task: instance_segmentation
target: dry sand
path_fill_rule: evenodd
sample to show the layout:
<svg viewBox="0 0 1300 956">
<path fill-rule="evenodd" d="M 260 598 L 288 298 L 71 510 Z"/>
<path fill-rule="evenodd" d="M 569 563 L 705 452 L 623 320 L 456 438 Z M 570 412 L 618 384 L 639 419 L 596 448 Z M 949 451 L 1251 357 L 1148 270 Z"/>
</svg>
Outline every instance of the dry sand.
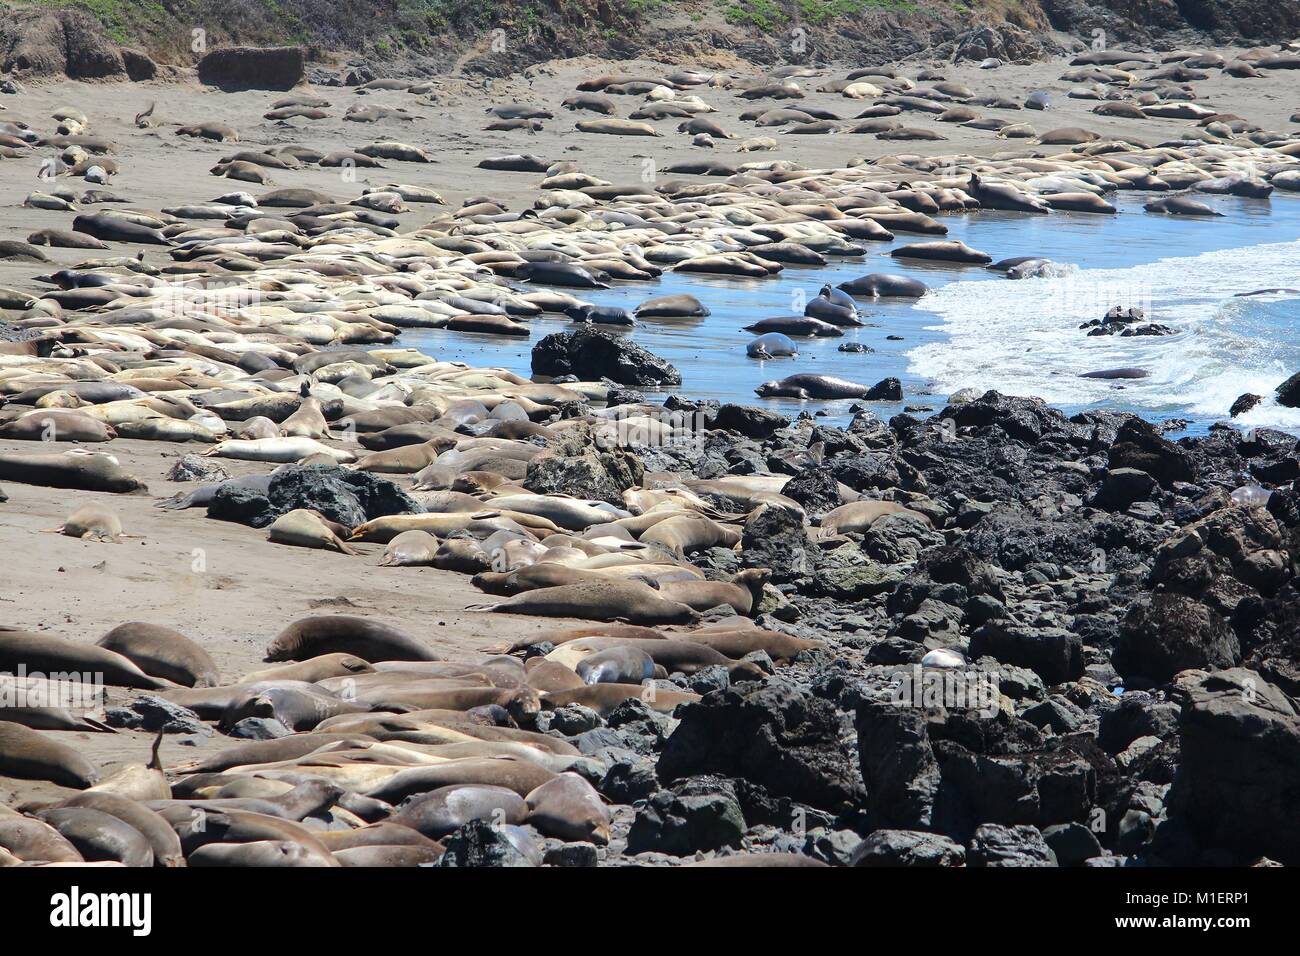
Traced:
<svg viewBox="0 0 1300 956">
<path fill-rule="evenodd" d="M 673 119 L 656 122 L 663 138 L 626 138 L 577 133 L 572 124 L 593 114 L 567 112 L 558 106 L 581 78 L 610 70 L 653 73 L 671 71 L 657 64 L 567 61 L 534 68 L 525 76 L 490 84 L 445 78 L 434 98 L 387 92 L 362 95 L 351 89 L 319 89 L 333 104 L 325 121 L 278 123 L 261 118 L 280 93 L 220 93 L 192 84 L 91 84 L 67 81 L 29 87 L 22 95 L 0 97 L 0 120 L 19 117 L 45 133 L 53 129 L 48 114 L 59 106 L 76 106 L 92 118 L 93 134 L 113 139 L 121 172 L 109 187 L 143 209 L 206 201 L 227 191 L 270 188 L 212 177 L 207 171 L 219 158 L 237 150 L 294 142 L 330 152 L 389 138 L 425 148 L 438 159 L 431 165 L 386 161 L 387 170 L 357 170 L 357 182 L 344 182 L 337 170 L 272 171 L 275 186 L 311 186 L 346 201 L 366 186 L 397 182 L 434 187 L 455 207 L 472 195 L 497 195 L 516 209 L 532 204 L 539 175 L 483 171 L 474 167 L 485 156 L 526 151 L 552 161 L 574 159 L 588 172 L 617 183 L 638 182 L 649 158 L 655 167 L 693 157 L 735 161 L 789 159 L 811 166 L 842 166 L 855 157 L 963 152 L 984 156 L 1031 147 L 911 112 L 899 118 L 907 124 L 942 130 L 947 141 L 890 143 L 864 135 L 788 136 L 737 119 L 754 104 L 726 90 L 700 88 L 697 93 L 721 110 L 710 116 L 740 137 L 773 136 L 781 146 L 772 152 L 737 155 L 732 140 L 711 151 L 692 147 Z M 208 519 L 203 508 L 177 512 L 157 509 L 154 500 L 196 486 L 162 479 L 177 456 L 203 447 L 118 439 L 109 446 L 131 472 L 150 483 L 149 495 L 110 495 L 5 483 L 9 501 L 0 506 L 0 552 L 6 556 L 0 623 L 92 641 L 121 621 L 146 620 L 174 627 L 204 644 L 228 679 L 258 667 L 265 644 L 287 623 L 313 613 L 345 612 L 376 616 L 424 638 L 450 658 L 468 658 L 492 642 L 555 626 L 556 622 L 464 610 L 482 597 L 463 575 L 430 569 L 380 568 L 378 545 L 361 545 L 361 558 L 269 544 L 265 531 Z M 1096 101 L 1067 99 L 1059 61 L 982 71 L 971 65 L 944 68 L 947 78 L 967 83 L 979 95 L 994 93 L 1021 98 L 1034 88 L 1052 91 L 1057 107 L 1049 112 L 978 110 L 1045 129 L 1080 125 L 1107 136 L 1126 135 L 1152 144 L 1177 137 L 1195 124 L 1186 120 L 1123 120 L 1092 115 Z M 1278 130 L 1293 128 L 1288 118 L 1300 105 L 1300 73 L 1277 72 L 1263 79 L 1234 79 L 1210 70 L 1213 79 L 1195 84 L 1200 102 Z M 74 214 L 23 208 L 23 197 L 38 187 L 37 160 L 0 160 L 1 238 L 20 239 L 40 227 L 69 228 Z M 131 537 L 120 544 L 90 543 L 44 532 L 91 499 L 115 507 Z M 99 764 L 145 759 L 152 737 L 138 732 L 61 734 Z M 543 105 L 557 113 L 539 133 L 482 131 L 487 106 L 514 101 Z M 178 137 L 173 125 L 139 131 L 132 118 L 155 100 L 155 119 L 185 123 L 220 120 L 240 129 L 241 144 L 218 144 Z M 407 107 L 420 119 L 362 124 L 340 120 L 346 107 L 355 102 Z M 803 100 L 770 105 L 817 105 L 851 118 L 871 102 L 812 92 Z M 0 285 L 37 290 L 31 277 L 52 270 L 29 263 L 0 262 Z M 58 793 L 53 785 L 0 780 L 0 803 Z M 167 765 L 188 758 L 196 750 L 169 736 L 162 750 Z M 441 207 L 417 205 L 401 218 L 405 228 L 417 228 Z M 66 266 L 100 254 L 53 248 L 51 258 Z M 234 475 L 264 471 L 267 466 L 221 460 Z M 849 65 L 800 82 L 808 90 L 849 70 Z M 32 443 L 0 441 L 0 452 L 32 452 Z M 637 107 L 642 97 L 616 97 L 622 117 Z M 145 247 L 145 260 L 160 266 L 169 259 L 156 247 Z M 199 750 L 222 745 L 217 738 L 198 742 Z M 59 185 L 89 188 L 79 180 L 61 180 Z M 114 256 L 137 248 L 115 243 Z M 909 75 L 925 64 L 908 63 Z"/>
</svg>

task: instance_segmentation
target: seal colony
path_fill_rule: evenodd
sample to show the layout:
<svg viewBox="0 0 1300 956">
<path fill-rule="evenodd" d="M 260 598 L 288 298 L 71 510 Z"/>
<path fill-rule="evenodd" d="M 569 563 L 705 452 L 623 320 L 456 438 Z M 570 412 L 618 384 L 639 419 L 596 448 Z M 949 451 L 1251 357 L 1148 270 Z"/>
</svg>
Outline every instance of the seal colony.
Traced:
<svg viewBox="0 0 1300 956">
<path fill-rule="evenodd" d="M 258 141 L 227 122 L 174 123 L 145 110 L 133 136 L 195 137 L 223 152 L 211 174 L 257 187 L 145 209 L 112 192 L 132 149 L 98 135 L 95 111 L 59 110 L 42 126 L 7 116 L 5 159 L 53 155 L 64 177 L 28 195 L 24 212 L 48 220 L 37 233 L 2 244 L 6 341 L 0 344 L 0 482 L 27 507 L 54 504 L 62 538 L 6 538 L 32 551 L 51 541 L 122 569 L 171 529 L 226 535 L 278 568 L 313 567 L 313 614 L 260 616 L 256 656 L 228 666 L 233 626 L 111 618 L 98 626 L 0 627 L 0 669 L 103 674 L 111 704 L 100 720 L 32 700 L 42 679 L 0 676 L 16 702 L 0 704 L 0 783 L 33 787 L 0 804 L 0 863 L 160 866 L 565 865 L 1098 865 L 1300 858 L 1287 801 L 1300 755 L 1294 637 L 1273 624 L 1296 613 L 1300 459 L 1292 436 L 1221 428 L 1175 444 L 1134 415 L 1093 411 L 1068 418 L 1033 399 L 958 394 L 934 418 L 873 414 L 905 399 L 896 377 L 870 385 L 804 370 L 753 385 L 758 396 L 866 403 L 846 429 L 753 406 L 691 402 L 689 376 L 635 345 L 637 324 L 707 316 L 709 293 L 655 295 L 664 272 L 765 281 L 787 270 L 876 255 L 1025 276 L 1044 261 L 1028 249 L 979 250 L 946 238 L 945 215 L 1115 214 L 1107 195 L 1140 192 L 1153 215 L 1205 216 L 1199 194 L 1259 197 L 1300 186 L 1300 141 L 1198 103 L 1190 84 L 1147 55 L 1083 55 L 1072 64 L 1071 93 L 1098 102 L 1098 118 L 1179 123 L 1172 139 L 991 122 L 978 111 L 1021 108 L 948 80 L 881 67 L 827 80 L 825 92 L 870 107 L 847 119 L 803 102 L 811 70 L 738 77 L 690 70 L 583 78 L 562 102 L 495 104 L 485 125 L 514 136 L 572 110 L 581 136 L 668 138 L 762 153 L 778 141 L 745 132 L 943 142 L 932 121 L 1034 142 L 990 155 L 893 153 L 812 167 L 787 159 L 665 161 L 652 179 L 617 184 L 572 159 L 493 153 L 478 165 L 526 179 L 523 202 L 486 192 L 453 206 L 416 172 L 440 151 L 392 138 L 354 146 Z M 811 281 L 802 314 L 754 316 L 736 352 L 795 365 L 801 339 L 843 336 L 879 298 L 920 299 L 925 283 L 863 264 L 863 275 L 836 287 Z M 460 331 L 506 349 L 540 316 L 565 316 L 574 329 L 536 342 L 533 377 L 462 360 L 453 337 L 443 349 L 405 346 L 408 329 Z M 261 105 L 275 123 L 324 121 L 331 98 L 289 97 Z M 307 168 L 381 169 L 388 185 L 301 186 Z M 471 594 L 450 626 L 418 612 L 429 591 Z M 637 309 L 598 306 L 583 296 L 620 283 L 646 291 Z M 356 103 L 343 121 L 414 123 L 410 109 Z M 400 623 L 364 604 L 383 587 L 417 610 Z M 117 761 L 98 761 L 71 733 L 122 737 Z M 201 745 L 192 759 L 162 760 L 160 740 L 180 734 Z M 747 104 L 736 123 L 708 118 L 720 97 Z M 415 84 L 387 81 L 356 92 L 419 97 Z M 219 587 L 258 586 L 237 564 Z M 684 384 L 656 403 L 637 390 Z M 1238 62 L 1282 67 L 1248 50 Z M 1143 369 L 1090 371 L 1119 380 Z M 1038 90 L 1022 106 L 1052 109 Z"/>
</svg>

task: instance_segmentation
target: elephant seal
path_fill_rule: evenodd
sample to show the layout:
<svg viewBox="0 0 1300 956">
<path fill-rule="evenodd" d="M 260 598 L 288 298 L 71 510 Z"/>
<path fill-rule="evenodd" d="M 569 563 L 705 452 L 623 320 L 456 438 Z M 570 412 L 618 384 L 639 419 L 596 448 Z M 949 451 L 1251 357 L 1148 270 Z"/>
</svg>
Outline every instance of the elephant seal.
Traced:
<svg viewBox="0 0 1300 956">
<path fill-rule="evenodd" d="M 108 423 L 79 412 L 48 408 L 0 425 L 0 438 L 11 438 L 18 441 L 62 441 L 95 442 L 111 441 L 117 437 L 117 431 Z"/>
<path fill-rule="evenodd" d="M 97 645 L 77 643 L 54 635 L 33 633 L 12 629 L 0 629 L 0 669 L 12 673 L 20 666 L 29 671 L 90 673 L 102 675 L 103 681 L 112 686 L 128 687 L 147 690 L 162 690 L 170 685 L 147 674 L 128 658 Z"/>
<path fill-rule="evenodd" d="M 1110 380 L 1133 380 L 1147 378 L 1151 373 L 1146 369 L 1129 367 L 1099 370 L 1081 373 L 1079 377 L 1091 379 Z"/>
<path fill-rule="evenodd" d="M 826 645 L 821 641 L 796 638 L 783 633 L 760 628 L 746 620 L 735 626 L 724 621 L 717 629 L 711 627 L 698 629 L 679 635 L 681 639 L 706 645 L 733 659 L 739 659 L 752 652 L 762 650 L 775 661 L 791 661 L 804 650 L 824 649 Z"/>
<path fill-rule="evenodd" d="M 639 318 L 697 318 L 706 317 L 712 313 L 694 296 L 686 294 L 677 294 L 652 298 L 638 305 L 633 313 Z"/>
<path fill-rule="evenodd" d="M 39 811 L 36 816 L 53 827 L 79 851 L 86 862 L 111 861 L 134 867 L 152 867 L 155 861 L 152 846 L 143 834 L 133 826 L 120 818 L 97 809 L 84 806 L 65 806 Z"/>
<path fill-rule="evenodd" d="M 354 655 L 343 653 L 324 654 L 301 661 L 258 670 L 244 675 L 241 679 L 241 683 L 282 680 L 315 683 L 335 677 L 345 677 L 374 672 L 375 668 Z"/>
<path fill-rule="evenodd" d="M 634 624 L 688 624 L 698 619 L 698 613 L 684 604 L 663 600 L 653 588 L 639 582 L 621 581 L 611 579 L 536 589 L 512 597 L 487 609 L 497 613 L 504 613 L 600 620 L 616 620 Z"/>
<path fill-rule="evenodd" d="M 586 681 L 571 668 L 558 662 L 548 661 L 543 658 L 535 657 L 528 662 L 534 665 L 528 668 L 527 684 L 542 694 L 547 694 L 577 688 L 585 685 Z M 653 661 L 649 662 L 653 669 Z"/>
<path fill-rule="evenodd" d="M 777 332 L 786 335 L 810 337 L 843 337 L 844 331 L 837 326 L 814 317 L 793 315 L 763 319 L 743 328 L 748 331 L 760 336 L 770 332 Z"/>
<path fill-rule="evenodd" d="M 436 863 L 444 854 L 443 847 L 376 845 L 374 846 L 361 846 L 335 851 L 333 856 L 345 867 L 390 867 L 394 868 L 427 866 Z"/>
<path fill-rule="evenodd" d="M 395 805 L 410 796 L 434 791 L 442 787 L 457 785 L 499 786 L 510 790 L 522 797 L 557 775 L 537 764 L 516 757 L 467 757 L 448 760 L 442 763 L 410 767 L 400 771 L 378 786 L 368 791 L 365 795 Z"/>
<path fill-rule="evenodd" d="M 321 867 L 342 866 L 330 854 L 317 852 L 298 843 L 284 840 L 255 840 L 255 841 L 231 843 L 219 842 L 208 843 L 195 849 L 187 858 L 187 865 L 191 867 L 284 868 Z"/>
<path fill-rule="evenodd" d="M 64 802 L 63 806 L 91 809 L 116 818 L 140 833 L 148 842 L 151 848 L 155 865 L 170 867 L 183 865 L 184 859 L 180 841 L 175 832 L 160 815 L 146 807 L 142 802 L 109 793 L 86 790 Z"/>
<path fill-rule="evenodd" d="M 100 505 L 87 505 L 78 509 L 66 519 L 64 523 L 53 531 L 68 536 L 85 540 L 116 543 L 123 534 L 123 528 L 119 517 L 114 512 Z"/>
<path fill-rule="evenodd" d="M 978 174 L 972 173 L 965 191 L 978 201 L 983 208 L 1032 213 L 1049 213 L 1050 209 L 1047 204 L 1012 185 L 1008 183 L 990 183 L 983 180 Z M 1010 127 L 1003 129 L 1004 135 Z"/>
<path fill-rule="evenodd" d="M 104 453 L 73 451 L 57 454 L 33 455 L 0 455 L 0 479 L 48 487 L 120 493 L 145 493 L 148 489 L 144 482 L 124 472 L 115 457 Z"/>
<path fill-rule="evenodd" d="M 346 615 L 322 615 L 304 618 L 289 625 L 268 645 L 264 657 L 266 662 L 301 661 L 324 654 L 339 652 L 351 654 L 369 662 L 390 660 L 435 661 L 444 659 L 417 639 L 391 626 L 364 618 Z"/>
<path fill-rule="evenodd" d="M 33 245 L 41 245 L 62 248 L 78 248 L 85 249 L 106 250 L 111 247 L 101 240 L 86 234 L 62 229 L 46 228 L 29 234 L 26 241 Z"/>
<path fill-rule="evenodd" d="M 568 841 L 583 841 L 602 846 L 608 845 L 612 818 L 600 795 L 587 780 L 575 773 L 565 771 L 528 793 L 525 800 L 528 811 L 527 822 L 545 835 Z"/>
<path fill-rule="evenodd" d="M 698 611 L 705 611 L 722 605 L 731 606 L 739 615 L 750 616 L 758 606 L 762 598 L 764 585 L 771 579 L 771 572 L 766 569 L 746 569 L 737 573 L 730 582 L 712 581 L 675 581 L 660 583 L 659 591 L 664 598 L 686 604 Z"/>
<path fill-rule="evenodd" d="M 1222 217 L 1223 213 L 1218 212 L 1208 205 L 1184 195 L 1176 195 L 1155 200 L 1144 204 L 1143 209 L 1148 212 L 1178 216 L 1189 216 Z"/>
<path fill-rule="evenodd" d="M 215 663 L 205 650 L 186 636 L 168 627 L 144 622 L 127 622 L 113 628 L 96 642 L 98 646 L 119 654 L 134 662 L 144 673 L 190 687 L 213 687 L 220 683 L 219 671 Z"/>
<path fill-rule="evenodd" d="M 986 253 L 974 249 L 959 240 L 943 240 L 908 244 L 891 250 L 890 255 L 895 258 L 911 258 L 932 261 L 954 262 L 964 264 L 986 264 L 992 262 L 992 257 Z"/>
<path fill-rule="evenodd" d="M 321 515 L 308 509 L 294 509 L 277 518 L 269 528 L 268 539 L 275 543 L 316 549 L 331 550 L 347 555 L 357 555 L 357 551 L 348 545 L 329 525 Z"/>
<path fill-rule="evenodd" d="M 438 539 L 427 531 L 413 530 L 400 533 L 389 542 L 378 564 L 383 567 L 432 566 L 439 549 Z"/>
<path fill-rule="evenodd" d="M 804 400 L 811 399 L 829 400 L 855 398 L 868 399 L 891 398 L 880 385 L 869 386 L 836 377 L 811 373 L 799 373 L 780 380 L 765 382 L 754 390 L 761 397 L 790 397 Z"/>
<path fill-rule="evenodd" d="M 842 283 L 837 287 L 852 296 L 870 296 L 874 298 L 890 297 L 905 298 L 918 298 L 925 295 L 930 290 L 923 282 L 902 275 L 873 273 Z"/>
<path fill-rule="evenodd" d="M 85 862 L 79 851 L 53 827 L 40 820 L 24 816 L 0 813 L 0 850 L 4 850 L 20 861 L 30 863 L 70 863 L 77 864 Z"/>
<path fill-rule="evenodd" d="M 666 690 L 655 685 L 599 683 L 547 695 L 543 703 L 551 709 L 573 704 L 580 704 L 596 711 L 603 719 L 627 699 L 640 699 L 656 712 L 671 714 L 680 704 L 697 702 L 701 699 L 700 695 L 688 692 Z"/>
<path fill-rule="evenodd" d="M 746 353 L 749 358 L 767 359 L 779 357 L 791 357 L 798 354 L 798 347 L 786 334 L 778 332 L 770 332 L 759 336 L 746 345 Z"/>
<path fill-rule="evenodd" d="M 649 136 L 658 137 L 664 135 L 646 123 L 627 120 L 613 119 L 599 119 L 597 120 L 580 120 L 575 125 L 576 129 L 583 132 L 614 135 L 633 136 Z"/>
<path fill-rule="evenodd" d="M 80 214 L 73 219 L 73 231 L 86 234 L 103 241 L 131 242 L 158 245 L 172 245 L 171 241 L 158 229 L 108 213 Z"/>
<path fill-rule="evenodd" d="M 42 733 L 12 722 L 0 722 L 0 775 L 23 779 L 48 781 L 64 787 L 84 789 L 100 780 L 100 773 L 92 763 L 73 748 L 50 738 Z"/>
<path fill-rule="evenodd" d="M 822 517 L 819 528 L 819 533 L 822 537 L 845 532 L 866 532 L 876 520 L 889 515 L 906 515 L 916 519 L 927 526 L 932 526 L 929 517 L 918 511 L 909 508 L 896 502 L 886 501 L 863 500 L 848 503 L 831 510 Z"/>
<path fill-rule="evenodd" d="M 405 803 L 389 820 L 407 827 L 434 840 L 448 835 L 466 823 L 476 820 L 487 820 L 494 823 L 522 824 L 527 816 L 529 808 L 521 795 L 506 787 L 487 785 L 464 784 L 440 787 Z"/>
<path fill-rule="evenodd" d="M 652 657 L 636 646 L 616 644 L 583 657 L 576 663 L 574 671 L 582 684 L 611 683 L 638 684 L 656 677 L 656 666 Z M 546 665 L 565 666 L 557 661 L 544 661 Z M 570 687 L 555 687 L 557 691 Z"/>
</svg>

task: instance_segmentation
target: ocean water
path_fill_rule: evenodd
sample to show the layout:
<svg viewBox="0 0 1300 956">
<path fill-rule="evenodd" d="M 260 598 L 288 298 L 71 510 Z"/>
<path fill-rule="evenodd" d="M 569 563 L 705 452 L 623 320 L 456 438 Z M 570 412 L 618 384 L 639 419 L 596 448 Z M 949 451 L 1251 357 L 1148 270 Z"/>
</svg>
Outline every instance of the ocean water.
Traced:
<svg viewBox="0 0 1300 956">
<path fill-rule="evenodd" d="M 1271 201 L 1199 196 L 1224 215 L 1204 220 L 1146 214 L 1141 207 L 1150 194 L 1120 195 L 1118 216 L 1060 213 L 1039 217 L 991 211 L 941 216 L 949 235 L 999 259 L 1024 255 L 1043 256 L 1062 266 L 1053 277 L 1013 280 L 981 267 L 892 259 L 889 249 L 934 237 L 900 234 L 892 244 L 871 243 L 864 258 L 830 260 L 825 267 L 787 267 L 779 278 L 762 281 L 666 273 L 656 282 L 617 283 L 612 289 L 577 294 L 588 301 L 631 308 L 651 297 L 689 291 L 711 309 L 711 316 L 695 320 L 647 320 L 629 332 L 634 341 L 670 361 L 682 372 L 684 396 L 757 404 L 791 416 L 805 410 L 846 422 L 852 403 L 757 398 L 757 385 L 801 371 L 829 374 L 870 385 L 890 375 L 903 381 L 904 402 L 870 404 L 884 418 L 905 407 L 941 409 L 950 393 L 968 387 L 1041 397 L 1068 413 L 1093 408 L 1132 410 L 1152 419 L 1187 419 L 1186 435 L 1199 433 L 1226 417 L 1233 399 L 1248 391 L 1265 396 L 1265 402 L 1235 421 L 1239 426 L 1278 427 L 1300 434 L 1300 410 L 1283 408 L 1271 401 L 1274 387 L 1300 368 L 1300 295 L 1287 293 L 1241 298 L 1235 294 L 1271 287 L 1300 288 L 1300 198 L 1275 194 Z M 747 358 L 744 347 L 754 336 L 741 328 L 760 319 L 803 311 L 797 304 L 828 282 L 833 285 L 873 271 L 918 277 L 933 290 L 919 301 L 858 300 L 866 327 L 845 330 L 843 338 L 795 339 L 801 351 L 797 357 L 761 361 Z M 531 319 L 532 337 L 526 340 L 429 330 L 405 334 L 400 341 L 448 358 L 531 374 L 530 349 L 545 334 L 573 327 L 563 316 Z M 1176 328 L 1177 335 L 1158 337 L 1087 336 L 1078 326 L 1117 305 L 1143 307 L 1150 320 Z M 1082 372 L 1136 366 L 1151 373 L 1145 379 L 1117 381 L 1080 378 Z M 839 352 L 848 341 L 867 345 L 871 353 Z"/>
</svg>

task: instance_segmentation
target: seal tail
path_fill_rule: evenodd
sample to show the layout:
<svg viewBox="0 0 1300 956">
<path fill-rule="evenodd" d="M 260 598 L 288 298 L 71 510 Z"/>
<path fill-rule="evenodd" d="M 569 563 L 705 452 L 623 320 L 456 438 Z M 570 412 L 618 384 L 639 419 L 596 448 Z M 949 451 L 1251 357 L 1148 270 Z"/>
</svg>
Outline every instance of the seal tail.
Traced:
<svg viewBox="0 0 1300 956">
<path fill-rule="evenodd" d="M 491 611 L 500 605 L 494 604 L 472 604 L 465 607 L 466 610 L 474 610 Z"/>
</svg>

